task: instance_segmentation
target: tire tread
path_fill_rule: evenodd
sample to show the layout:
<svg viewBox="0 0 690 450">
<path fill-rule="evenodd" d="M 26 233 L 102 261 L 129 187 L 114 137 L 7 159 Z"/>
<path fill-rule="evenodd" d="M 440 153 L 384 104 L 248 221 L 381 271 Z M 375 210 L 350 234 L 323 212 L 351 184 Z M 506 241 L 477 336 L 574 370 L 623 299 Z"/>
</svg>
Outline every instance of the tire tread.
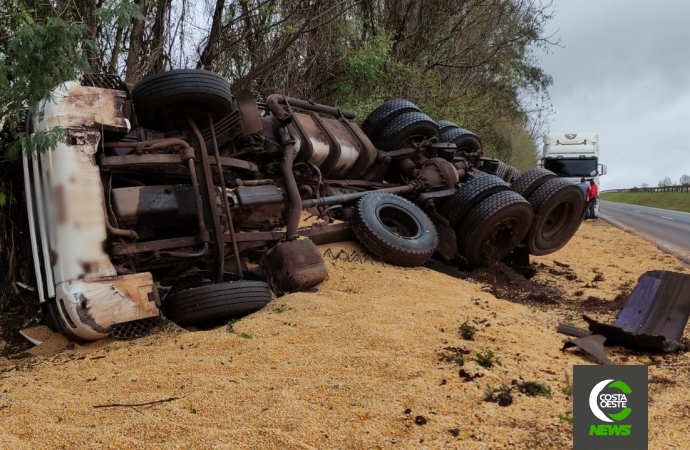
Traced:
<svg viewBox="0 0 690 450">
<path fill-rule="evenodd" d="M 352 222 L 352 229 L 358 239 L 368 251 L 378 258 L 385 262 L 401 266 L 412 267 L 419 266 L 425 263 L 433 254 L 438 243 L 438 236 L 433 223 L 424 213 L 412 203 L 402 197 L 391 195 L 395 199 L 399 206 L 407 206 L 408 211 L 416 211 L 426 219 L 421 222 L 427 222 L 426 224 L 422 223 L 423 229 L 430 229 L 434 235 L 434 242 L 433 247 L 422 249 L 414 249 L 404 248 L 386 240 L 387 239 L 376 231 L 363 213 L 363 209 L 373 194 L 362 197 L 358 203 Z"/>
<path fill-rule="evenodd" d="M 265 306 L 272 298 L 270 289 L 265 282 L 244 280 L 228 283 L 216 284 L 188 289 L 176 293 L 167 299 L 165 309 L 167 318 L 181 325 L 187 325 L 196 324 L 208 320 L 217 319 L 237 315 L 244 315 L 257 311 Z"/>
</svg>

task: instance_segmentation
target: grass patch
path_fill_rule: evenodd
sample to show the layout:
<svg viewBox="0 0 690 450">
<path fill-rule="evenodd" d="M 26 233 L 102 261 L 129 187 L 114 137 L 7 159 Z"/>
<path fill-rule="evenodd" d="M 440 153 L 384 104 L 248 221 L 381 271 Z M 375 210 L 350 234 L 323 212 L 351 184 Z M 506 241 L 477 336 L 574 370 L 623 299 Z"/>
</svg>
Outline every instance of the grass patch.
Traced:
<svg viewBox="0 0 690 450">
<path fill-rule="evenodd" d="M 618 288 L 619 291 L 624 294 L 629 293 L 635 283 L 631 280 L 626 280 L 626 281 L 619 285 Z"/>
<path fill-rule="evenodd" d="M 539 396 L 543 396 L 549 398 L 551 397 L 551 388 L 543 383 L 539 383 L 534 381 L 525 381 L 515 384 L 519 392 L 533 397 Z"/>
<path fill-rule="evenodd" d="M 470 325 L 466 322 L 459 327 L 459 333 L 462 338 L 466 340 L 473 340 L 477 330 L 476 328 Z"/>
<path fill-rule="evenodd" d="M 601 199 L 609 201 L 666 209 L 685 212 L 690 212 L 690 193 L 686 192 L 629 192 L 625 193 L 604 193 L 599 195 Z"/>
<path fill-rule="evenodd" d="M 504 384 L 498 388 L 494 388 L 488 387 L 485 389 L 484 402 L 492 402 L 496 403 L 500 406 L 506 407 L 512 404 L 513 400 L 511 393 L 513 387 Z"/>
<path fill-rule="evenodd" d="M 453 363 L 459 366 L 464 366 L 464 358 L 463 356 L 470 353 L 468 350 L 463 349 L 459 347 L 444 347 L 443 351 L 439 352 L 439 360 L 445 362 Z"/>
<path fill-rule="evenodd" d="M 572 424 L 573 422 L 572 412 L 570 411 L 566 411 L 565 414 L 558 414 L 557 416 L 561 422 Z"/>
<path fill-rule="evenodd" d="M 572 396 L 573 392 L 573 387 L 571 378 L 568 371 L 565 372 L 564 386 L 561 390 L 564 394 L 568 396 Z"/>
<path fill-rule="evenodd" d="M 477 363 L 481 366 L 486 368 L 490 368 L 496 365 L 501 365 L 500 358 L 496 358 L 494 353 L 490 350 L 483 354 L 477 352 L 476 359 Z"/>
</svg>

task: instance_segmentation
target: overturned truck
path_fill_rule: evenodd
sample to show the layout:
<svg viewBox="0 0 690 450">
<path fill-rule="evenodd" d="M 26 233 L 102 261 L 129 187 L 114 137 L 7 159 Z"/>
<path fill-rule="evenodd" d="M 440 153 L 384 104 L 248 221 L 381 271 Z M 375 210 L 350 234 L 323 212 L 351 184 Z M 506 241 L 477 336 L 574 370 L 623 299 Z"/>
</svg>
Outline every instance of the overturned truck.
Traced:
<svg viewBox="0 0 690 450">
<path fill-rule="evenodd" d="M 352 122 L 356 112 L 275 94 L 260 102 L 247 90 L 231 94 L 227 80 L 212 72 L 200 70 L 174 70 L 151 76 L 129 90 L 115 75 L 91 74 L 59 86 L 50 100 L 41 104 L 25 124 L 28 132 L 44 132 L 59 126 L 68 130 L 67 139 L 48 152 L 23 157 L 29 230 L 39 302 L 51 326 L 74 339 L 95 340 L 106 336 L 131 337 L 162 314 L 181 325 L 194 325 L 260 310 L 275 295 L 311 288 L 326 279 L 327 270 L 317 245 L 356 237 L 371 255 L 391 264 L 418 267 L 432 258 L 450 266 L 471 268 L 504 258 L 517 248 L 534 255 L 550 254 L 566 244 L 580 225 L 586 208 L 580 188 L 539 167 L 525 172 L 483 155 L 479 137 L 449 121 L 434 121 L 410 101 L 395 99 L 380 105 L 359 127 Z M 299 227 L 303 210 L 321 219 L 315 225 Z"/>
</svg>

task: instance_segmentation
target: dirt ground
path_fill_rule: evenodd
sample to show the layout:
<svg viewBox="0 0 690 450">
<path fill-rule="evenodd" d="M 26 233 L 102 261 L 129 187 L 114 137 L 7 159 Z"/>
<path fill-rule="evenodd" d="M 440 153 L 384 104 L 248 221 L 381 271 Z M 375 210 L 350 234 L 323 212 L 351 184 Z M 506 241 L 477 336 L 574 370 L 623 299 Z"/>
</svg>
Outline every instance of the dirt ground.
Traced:
<svg viewBox="0 0 690 450">
<path fill-rule="evenodd" d="M 44 329 L 33 331 L 46 341 L 26 354 L 0 360 L 0 448 L 24 449 L 135 448 L 223 449 L 228 448 L 356 448 L 571 449 L 571 377 L 573 365 L 596 363 L 579 352 L 559 350 L 567 337 L 556 333 L 555 327 L 562 322 L 583 326 L 582 313 L 610 321 L 641 274 L 648 270 L 661 269 L 690 273 L 690 268 L 641 239 L 599 221 L 584 224 L 566 248 L 548 257 L 534 258 L 535 277 L 528 280 L 501 266 L 474 272 L 469 280 L 459 280 L 423 268 L 403 269 L 365 258 L 361 247 L 351 242 L 324 246 L 330 278 L 313 292 L 296 293 L 276 299 L 263 310 L 231 325 L 204 331 L 189 331 L 170 326 L 153 335 L 133 341 L 108 340 L 77 346 Z M 607 355 L 618 364 L 649 364 L 649 391 L 650 449 L 690 448 L 690 397 L 684 383 L 690 378 L 690 352 L 670 355 L 639 353 L 609 346 Z M 493 402 L 484 401 L 488 390 L 493 392 Z"/>
</svg>

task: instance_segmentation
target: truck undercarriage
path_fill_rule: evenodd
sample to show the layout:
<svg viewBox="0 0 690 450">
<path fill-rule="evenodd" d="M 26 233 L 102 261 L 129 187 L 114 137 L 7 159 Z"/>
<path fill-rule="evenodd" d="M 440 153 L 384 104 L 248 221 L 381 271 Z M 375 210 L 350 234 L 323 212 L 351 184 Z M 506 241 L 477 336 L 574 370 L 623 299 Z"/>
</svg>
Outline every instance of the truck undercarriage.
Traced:
<svg viewBox="0 0 690 450">
<path fill-rule="evenodd" d="M 392 100 L 381 105 L 359 126 L 351 122 L 356 112 L 274 94 L 259 103 L 247 89 L 231 95 L 227 81 L 215 73 L 199 70 L 168 71 L 145 79 L 129 91 L 116 76 L 86 75 L 57 89 L 55 99 L 40 106 L 33 120 L 34 131 L 45 131 L 60 125 L 69 131 L 67 142 L 44 154 L 25 157 L 24 168 L 33 253 L 39 296 L 56 327 L 71 337 L 96 340 L 123 326 L 163 314 L 180 325 L 192 325 L 251 312 L 264 306 L 275 295 L 311 288 L 327 278 L 327 269 L 316 245 L 356 237 L 369 253 L 386 262 L 406 266 L 422 265 L 433 257 L 450 266 L 471 268 L 504 258 L 519 247 L 526 253 L 543 256 L 565 246 L 584 218 L 585 207 L 580 188 L 539 167 L 521 174 L 517 169 L 483 155 L 479 137 L 453 123 L 431 119 L 410 101 Z M 319 219 L 315 225 L 299 228 L 304 211 Z"/>
</svg>

